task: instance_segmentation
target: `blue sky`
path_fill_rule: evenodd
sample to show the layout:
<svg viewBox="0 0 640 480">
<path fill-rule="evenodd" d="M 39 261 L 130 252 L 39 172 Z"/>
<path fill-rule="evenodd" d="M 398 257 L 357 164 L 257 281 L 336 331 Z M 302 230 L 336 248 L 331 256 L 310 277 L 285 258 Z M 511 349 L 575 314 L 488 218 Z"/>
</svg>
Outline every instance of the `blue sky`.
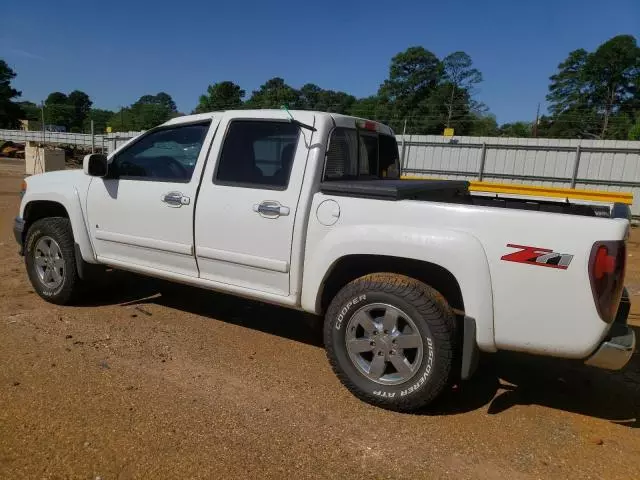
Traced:
<svg viewBox="0 0 640 480">
<path fill-rule="evenodd" d="M 88 93 L 97 107 L 113 109 L 130 104 L 144 94 L 165 91 L 172 95 L 180 111 L 190 113 L 209 83 L 232 79 L 249 93 L 270 78 L 278 75 L 297 88 L 310 81 L 324 88 L 345 91 L 360 97 L 375 93 L 380 83 L 387 77 L 391 56 L 413 45 L 423 45 L 441 58 L 452 51 L 465 50 L 485 77 L 476 98 L 486 103 L 501 123 L 534 117 L 537 103 L 544 102 L 550 76 L 569 51 L 582 47 L 590 50 L 616 34 L 640 34 L 640 0 L 541 0 L 537 1 L 505 0 L 405 0 L 401 2 L 326 0 L 165 1 L 145 2 L 113 0 L 103 2 L 30 0 L 5 6 L 0 34 L 0 54 L 18 74 L 14 83 L 26 99 L 38 102 L 51 92 L 79 89 Z"/>
</svg>

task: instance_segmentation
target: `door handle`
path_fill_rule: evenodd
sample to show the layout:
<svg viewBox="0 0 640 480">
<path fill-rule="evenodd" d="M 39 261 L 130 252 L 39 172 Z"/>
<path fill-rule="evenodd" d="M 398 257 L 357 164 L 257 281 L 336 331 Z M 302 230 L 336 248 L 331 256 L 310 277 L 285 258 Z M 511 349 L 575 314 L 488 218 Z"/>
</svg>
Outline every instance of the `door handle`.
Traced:
<svg viewBox="0 0 640 480">
<path fill-rule="evenodd" d="M 277 218 L 281 216 L 288 216 L 290 212 L 289 207 L 281 205 L 278 201 L 264 201 L 259 204 L 253 204 L 253 211 L 257 213 L 266 218 Z"/>
<path fill-rule="evenodd" d="M 190 205 L 190 199 L 188 196 L 184 196 L 181 192 L 169 192 L 162 195 L 161 198 L 162 202 L 166 203 L 172 207 L 179 207 L 183 205 Z"/>
</svg>

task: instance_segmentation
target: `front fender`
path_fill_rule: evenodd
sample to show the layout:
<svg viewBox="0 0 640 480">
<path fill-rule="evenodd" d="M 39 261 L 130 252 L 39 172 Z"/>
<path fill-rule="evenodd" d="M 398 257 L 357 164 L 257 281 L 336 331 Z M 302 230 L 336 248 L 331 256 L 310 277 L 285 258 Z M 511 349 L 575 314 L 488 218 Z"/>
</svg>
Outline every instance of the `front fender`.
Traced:
<svg viewBox="0 0 640 480">
<path fill-rule="evenodd" d="M 24 218 L 26 208 L 30 203 L 38 201 L 45 201 L 58 203 L 64 207 L 68 214 L 75 242 L 78 246 L 83 260 L 89 263 L 97 263 L 91 241 L 89 237 L 81 202 L 80 194 L 77 188 L 72 185 L 53 185 L 46 190 L 28 189 L 21 203 L 20 216 Z"/>
<path fill-rule="evenodd" d="M 475 319 L 477 328 L 477 344 L 482 351 L 496 351 L 494 335 L 492 288 L 488 262 L 484 249 L 478 239 L 469 233 L 452 230 L 373 225 L 362 225 L 332 229 L 306 255 L 303 276 L 303 285 L 301 303 L 302 309 L 318 313 L 320 308 L 322 285 L 336 263 L 343 257 L 350 255 L 377 255 L 392 256 L 429 262 L 448 270 L 458 281 L 463 298 L 466 315 Z"/>
</svg>

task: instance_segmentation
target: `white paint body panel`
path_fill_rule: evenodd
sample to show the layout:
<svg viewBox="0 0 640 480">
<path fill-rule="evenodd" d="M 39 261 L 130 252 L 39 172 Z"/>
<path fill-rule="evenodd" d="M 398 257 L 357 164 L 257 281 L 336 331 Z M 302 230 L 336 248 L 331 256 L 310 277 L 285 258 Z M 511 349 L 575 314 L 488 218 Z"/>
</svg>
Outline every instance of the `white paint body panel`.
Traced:
<svg viewBox="0 0 640 480">
<path fill-rule="evenodd" d="M 92 181 L 88 195 L 87 208 L 90 230 L 98 260 L 106 262 L 114 260 L 171 271 L 185 275 L 198 276 L 195 259 L 192 254 L 193 242 L 192 224 L 193 220 L 193 205 L 183 205 L 178 208 L 172 207 L 161 201 L 162 195 L 174 191 L 179 191 L 193 199 L 195 195 L 197 185 L 193 180 L 188 184 L 164 182 L 149 182 L 133 180 L 105 180 L 97 178 Z"/>
<path fill-rule="evenodd" d="M 67 212 L 70 219 L 75 241 L 78 245 L 83 259 L 89 263 L 97 263 L 93 246 L 88 230 L 86 211 L 86 201 L 88 188 L 92 178 L 84 174 L 81 169 L 74 170 L 58 171 L 35 175 L 27 178 L 28 189 L 21 202 L 19 216 L 24 217 L 26 207 L 30 202 L 41 201 L 51 201 L 61 204 Z"/>
<path fill-rule="evenodd" d="M 488 351 L 503 349 L 583 359 L 596 348 L 610 328 L 597 315 L 588 276 L 588 259 L 593 243 L 598 240 L 619 240 L 624 238 L 628 224 L 625 220 L 614 220 L 472 206 L 463 206 L 415 201 L 385 201 L 323 195 L 318 192 L 313 205 L 331 197 L 340 204 L 341 216 L 335 225 L 326 227 L 312 217 L 307 238 L 302 301 L 303 308 L 311 310 L 317 307 L 315 291 L 319 289 L 324 278 L 325 262 L 332 262 L 345 255 L 378 254 L 417 259 L 437 264 L 449 270 L 459 282 L 467 315 L 477 321 L 477 340 L 481 349 Z M 505 246 L 510 243 L 552 249 L 557 252 L 573 254 L 574 258 L 567 270 L 555 269 L 504 261 L 500 257 L 515 250 Z"/>
<path fill-rule="evenodd" d="M 333 266 L 344 256 L 361 254 L 395 256 L 438 264 L 453 274 L 460 285 L 466 314 L 476 320 L 478 345 L 484 351 L 512 350 L 582 359 L 594 351 L 611 328 L 597 314 L 588 277 L 588 259 L 594 241 L 625 239 L 628 221 L 485 207 L 414 201 L 390 201 L 326 195 L 319 192 L 327 141 L 335 125 L 352 126 L 354 118 L 315 112 L 291 112 L 297 120 L 316 127 L 316 132 L 302 129 L 288 188 L 283 191 L 216 185 L 212 180 L 228 123 L 237 118 L 288 120 L 288 114 L 278 109 L 207 114 L 172 119 L 167 125 L 212 119 L 213 125 L 206 137 L 192 180 L 187 184 L 119 180 L 110 186 L 102 179 L 88 177 L 80 171 L 51 173 L 30 177 L 21 210 L 32 200 L 59 201 L 69 212 L 75 237 L 84 259 L 167 279 L 318 313 L 323 285 Z M 566 270 L 502 261 L 501 257 L 514 251 L 507 244 L 527 245 L 573 255 L 572 262 Z M 272 220 L 256 213 L 253 206 L 265 200 L 274 200 L 290 208 L 290 214 Z M 175 209 L 160 202 L 161 194 L 177 189 L 191 198 L 190 204 Z M 328 200 L 333 206 L 318 219 L 318 205 Z"/>
</svg>

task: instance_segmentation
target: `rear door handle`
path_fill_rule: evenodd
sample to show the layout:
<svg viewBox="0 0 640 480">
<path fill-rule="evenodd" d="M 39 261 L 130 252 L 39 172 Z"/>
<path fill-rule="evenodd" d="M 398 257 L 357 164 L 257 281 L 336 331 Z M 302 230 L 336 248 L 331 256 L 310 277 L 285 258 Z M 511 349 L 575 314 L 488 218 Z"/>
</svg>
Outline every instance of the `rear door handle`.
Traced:
<svg viewBox="0 0 640 480">
<path fill-rule="evenodd" d="M 277 218 L 281 216 L 288 216 L 290 212 L 289 207 L 281 205 L 278 201 L 264 201 L 259 204 L 253 204 L 253 211 L 257 213 L 266 218 Z"/>
<path fill-rule="evenodd" d="M 181 192 L 169 192 L 162 195 L 161 198 L 162 201 L 170 206 L 175 208 L 190 204 L 190 199 L 188 196 L 184 196 Z"/>
</svg>

